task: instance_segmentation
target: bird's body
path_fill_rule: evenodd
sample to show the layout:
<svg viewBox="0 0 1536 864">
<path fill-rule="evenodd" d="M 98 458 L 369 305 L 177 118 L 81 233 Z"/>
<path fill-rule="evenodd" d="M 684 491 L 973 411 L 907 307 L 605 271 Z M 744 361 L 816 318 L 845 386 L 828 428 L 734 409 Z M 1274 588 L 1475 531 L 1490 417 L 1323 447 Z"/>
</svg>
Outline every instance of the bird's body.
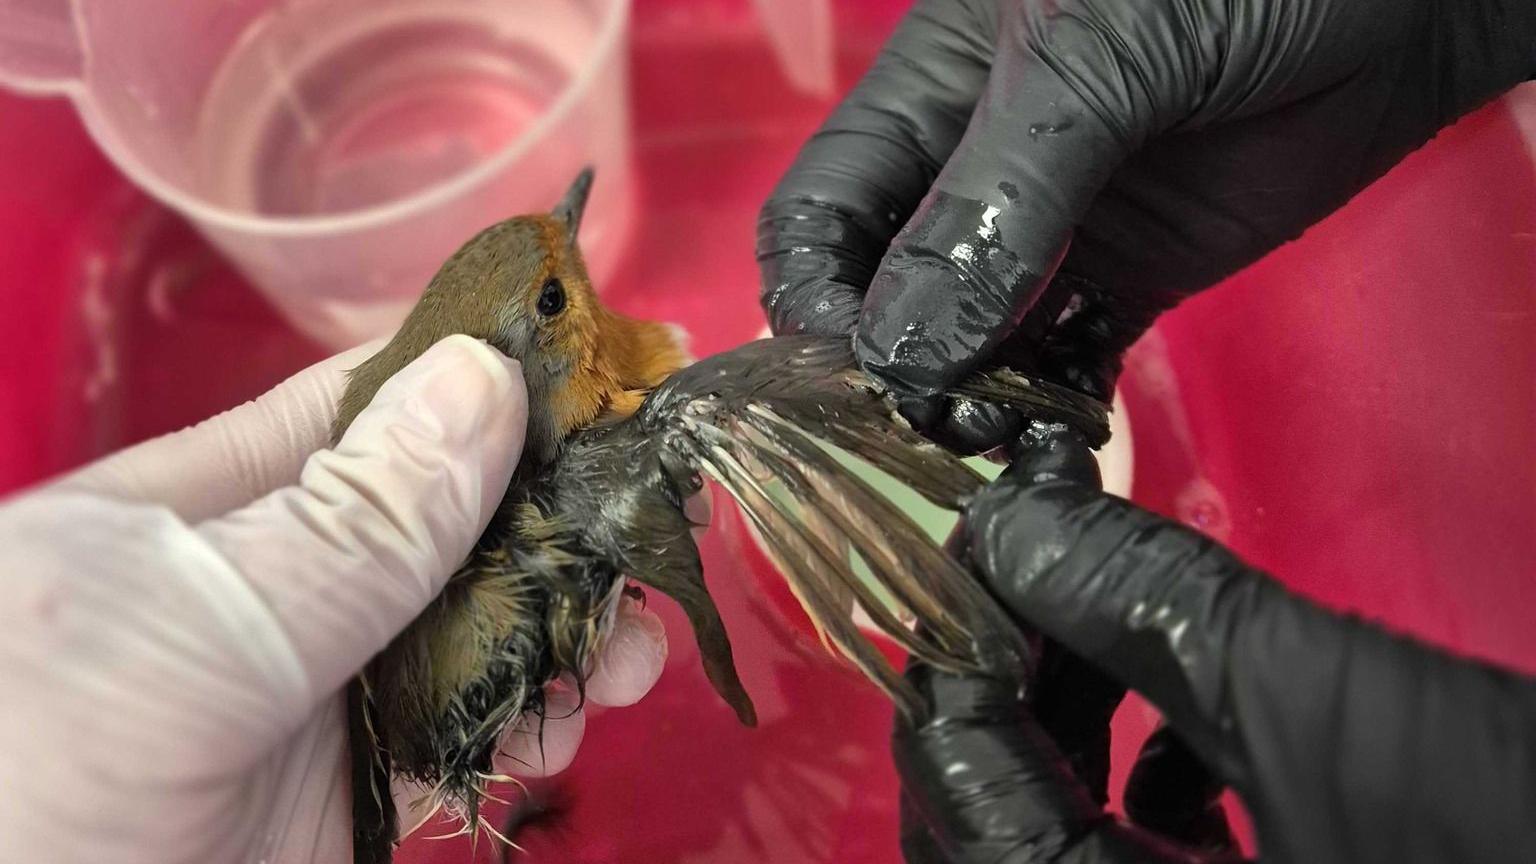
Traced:
<svg viewBox="0 0 1536 864">
<path fill-rule="evenodd" d="M 542 687 L 564 672 L 582 681 L 628 577 L 671 596 L 689 616 L 710 682 L 746 724 L 756 722 L 750 699 L 737 677 L 725 628 L 707 590 L 682 502 L 712 478 L 739 503 L 825 638 L 910 711 L 918 708 L 904 682 L 851 622 L 853 602 L 909 651 L 948 667 L 1027 662 L 1028 653 L 989 595 L 903 513 L 857 478 L 821 445 L 834 445 L 877 466 L 941 506 L 959 510 L 985 481 L 956 457 L 910 430 L 876 380 L 856 369 L 848 339 L 806 336 L 754 342 L 683 368 L 683 351 L 669 327 L 617 317 L 596 303 L 574 248 L 574 220 L 561 223 L 559 207 L 553 217 L 522 217 L 484 233 L 449 261 L 394 341 L 358 371 L 343 401 L 337 436 L 383 380 L 448 332 L 476 334 L 523 363 L 530 396 L 530 446 L 488 531 L 438 600 L 370 665 L 352 691 L 358 862 L 387 860 L 394 829 L 386 782 L 391 772 L 423 782 L 473 827 L 500 733 L 524 714 L 542 710 Z M 978 376 L 956 393 L 1013 404 L 1105 438 L 1104 407 L 1090 399 L 1006 372 Z M 923 626 L 912 630 L 851 568 L 843 542 L 865 561 L 881 589 Z M 486 269 L 523 275 L 511 286 L 486 284 Z M 478 258 L 478 264 L 445 281 L 456 263 Z M 507 249 L 507 237 L 538 240 L 532 247 Z M 563 302 L 550 302 L 550 284 L 563 282 Z M 474 317 L 449 316 L 457 299 Z M 507 254 L 536 261 L 501 262 Z"/>
</svg>

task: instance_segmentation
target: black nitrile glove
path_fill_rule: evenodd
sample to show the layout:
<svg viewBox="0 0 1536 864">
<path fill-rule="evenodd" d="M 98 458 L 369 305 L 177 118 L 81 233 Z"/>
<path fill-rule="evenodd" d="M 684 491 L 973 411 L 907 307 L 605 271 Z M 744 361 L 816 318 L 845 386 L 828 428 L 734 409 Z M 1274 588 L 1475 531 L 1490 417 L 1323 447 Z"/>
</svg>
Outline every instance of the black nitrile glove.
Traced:
<svg viewBox="0 0 1536 864">
<path fill-rule="evenodd" d="M 902 851 L 907 864 L 1190 864 L 1236 860 L 1235 856 L 1200 855 L 1107 816 L 1014 683 L 984 676 L 954 676 L 915 661 L 908 666 L 907 678 L 930 703 L 930 715 L 916 727 L 899 720 L 893 739 L 893 753 L 902 783 Z"/>
<path fill-rule="evenodd" d="M 1107 400 L 1124 351 L 1162 311 L 1296 237 L 1458 117 L 1529 77 L 1536 63 L 1536 2 L 1514 0 L 919 0 L 867 75 L 806 145 L 761 212 L 757 244 L 766 310 L 775 332 L 855 333 L 859 362 L 905 397 L 904 410 L 916 424 L 947 443 L 978 451 L 1011 439 L 1021 421 L 995 409 L 946 405 L 940 393 L 989 359 L 1040 373 Z"/>
<path fill-rule="evenodd" d="M 913 661 L 907 675 L 933 708 L 924 724 L 916 728 L 898 723 L 893 750 L 905 788 L 901 815 L 903 852 L 909 864 L 984 861 L 1228 862 L 1237 854 L 1219 799 L 1222 788 L 1165 729 L 1153 735 L 1133 771 L 1124 802 L 1138 829 L 1106 818 L 1111 719 L 1125 688 L 1076 654 L 1047 637 L 1033 681 L 1021 682 L 947 675 Z M 1061 427 L 1036 424 L 1019 441 L 1021 469 L 1032 484 L 1067 477 L 1100 489 L 1097 463 L 1071 432 Z M 961 560 L 969 560 L 969 532 L 963 519 L 947 548 Z"/>
<path fill-rule="evenodd" d="M 1016 616 L 1142 694 L 1163 711 L 1170 727 L 1248 804 L 1266 862 L 1427 862 L 1536 861 L 1536 681 L 1446 654 L 1297 598 L 1208 539 L 1098 490 L 1082 459 L 1065 458 L 1060 440 L 1049 447 L 1025 447 L 1009 470 L 973 503 L 966 520 L 971 565 Z M 1019 777 L 1044 777 L 1033 730 L 1018 742 L 1010 724 L 975 722 L 973 753 L 987 756 L 988 786 L 965 788 L 965 771 L 944 773 L 955 758 L 923 736 L 897 748 L 898 764 L 935 766 L 926 771 L 902 770 L 908 793 L 939 838 L 946 830 L 979 833 L 1008 825 L 1001 808 L 976 821 L 977 789 L 1003 788 L 1012 759 Z M 1003 716 L 1008 709 L 977 711 L 975 697 L 934 691 L 936 717 Z M 1067 833 L 1083 832 L 1077 811 L 1058 806 Z M 1032 826 L 1042 819 L 1038 807 L 1017 817 Z M 1015 861 L 1075 861 L 1081 858 L 1024 856 Z M 938 820 L 947 803 L 958 817 Z M 997 858 L 952 858 L 953 864 Z M 1046 792 L 1031 790 L 1032 800 L 1047 800 Z"/>
</svg>

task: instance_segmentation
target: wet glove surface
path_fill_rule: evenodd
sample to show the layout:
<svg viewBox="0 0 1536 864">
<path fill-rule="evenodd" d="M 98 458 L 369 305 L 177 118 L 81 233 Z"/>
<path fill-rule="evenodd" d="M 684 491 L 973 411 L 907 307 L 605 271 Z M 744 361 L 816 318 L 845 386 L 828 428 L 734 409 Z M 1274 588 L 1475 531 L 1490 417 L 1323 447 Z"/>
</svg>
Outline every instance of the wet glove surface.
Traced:
<svg viewBox="0 0 1536 864">
<path fill-rule="evenodd" d="M 1516 0 L 1439 3 L 1432 0 L 1169 0 L 1152 4 L 1098 0 L 924 0 L 915 6 L 867 75 L 806 145 L 761 212 L 758 237 L 764 303 L 775 332 L 855 333 L 860 362 L 906 396 L 905 412 L 935 437 L 977 451 L 1011 439 L 1020 419 L 989 408 L 944 404 L 938 394 L 989 358 L 1032 370 L 1105 398 L 1119 370 L 1119 356 L 1162 311 L 1302 233 L 1450 122 L 1531 75 L 1536 41 L 1536 6 Z"/>
<path fill-rule="evenodd" d="M 971 506 L 966 523 L 972 565 L 1018 618 L 1142 694 L 1163 711 L 1170 726 L 1216 775 L 1240 793 L 1252 814 L 1265 862 L 1476 862 L 1536 860 L 1536 681 L 1445 654 L 1303 601 L 1206 538 L 1098 490 L 1070 452 L 1077 444 L 1059 441 L 1020 452 L 1011 468 Z M 1129 857 L 1076 858 L 1070 838 L 1103 835 L 1070 787 L 1082 781 L 1051 761 L 1024 699 L 1005 700 L 994 684 L 984 712 L 974 696 L 930 687 L 936 717 L 915 733 L 898 731 L 896 753 L 906 787 L 937 837 L 977 838 L 996 826 L 1043 838 L 1015 857 L 953 857 L 954 848 L 984 848 L 948 842 L 950 861 L 1166 860 L 1138 850 Z M 992 801 L 1010 778 L 1031 790 L 1021 806 L 1009 805 L 981 823 L 973 819 L 978 802 Z M 966 787 L 966 766 L 984 765 L 996 779 Z M 949 724 L 977 741 L 959 751 Z M 1041 830 L 1042 819 L 1061 823 L 1054 833 Z"/>
<path fill-rule="evenodd" d="M 1038 658 L 1027 681 L 1008 681 L 985 675 L 963 676 L 943 673 L 914 660 L 906 673 L 929 705 L 930 715 L 915 725 L 898 720 L 892 748 L 904 792 L 901 815 L 903 853 L 909 864 L 1007 861 L 1210 862 L 1237 860 L 1219 799 L 1221 788 L 1200 765 L 1191 770 L 1177 758 L 1189 751 L 1165 729 L 1154 735 L 1132 775 L 1140 788 L 1126 791 L 1126 806 L 1139 824 L 1159 829 L 1154 833 L 1115 820 L 1102 811 L 1108 799 L 1110 721 L 1126 690 L 1118 682 L 1053 639 L 1035 638 Z M 1100 489 L 1098 466 L 1089 451 L 1061 428 L 1035 426 L 1020 443 L 1030 482 L 1044 482 L 1066 475 Z M 963 523 L 951 538 L 949 550 L 962 560 L 968 556 L 968 533 Z"/>
<path fill-rule="evenodd" d="M 955 676 L 915 662 L 908 668 L 907 677 L 934 708 L 930 718 L 915 727 L 898 722 L 892 746 L 903 787 L 902 850 L 908 864 L 1088 864 L 1211 864 L 1238 860 L 1230 856 L 1201 856 L 1105 814 L 1016 683 L 979 676 Z"/>
</svg>

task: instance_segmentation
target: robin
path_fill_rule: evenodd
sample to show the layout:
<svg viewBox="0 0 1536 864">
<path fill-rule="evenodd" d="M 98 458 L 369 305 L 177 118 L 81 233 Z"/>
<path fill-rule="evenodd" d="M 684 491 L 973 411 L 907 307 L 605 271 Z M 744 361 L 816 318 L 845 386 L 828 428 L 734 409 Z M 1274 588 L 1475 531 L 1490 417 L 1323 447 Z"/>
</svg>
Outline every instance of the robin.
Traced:
<svg viewBox="0 0 1536 864">
<path fill-rule="evenodd" d="M 751 343 L 690 365 L 679 331 L 662 323 L 632 319 L 605 309 L 593 291 L 576 238 L 593 173 L 582 171 L 553 212 L 509 219 L 480 232 L 445 262 L 390 343 L 351 373 L 332 433 L 336 441 L 389 377 L 448 334 L 474 335 L 522 364 L 530 406 L 527 444 L 502 505 L 476 548 L 433 605 L 364 670 L 348 690 L 354 773 L 355 858 L 361 864 L 389 860 L 397 827 L 387 785 L 392 773 L 420 782 L 472 832 L 487 828 L 478 815 L 500 733 L 525 714 L 542 712 L 543 685 L 565 673 L 580 683 L 630 578 L 671 596 L 688 615 L 709 681 L 746 725 L 756 723 L 752 703 L 737 675 L 724 625 L 708 592 L 682 503 L 710 478 L 736 500 L 827 643 L 848 658 L 910 714 L 921 710 L 917 695 L 851 621 L 854 603 L 905 650 L 944 668 L 993 668 L 1029 662 L 1024 638 L 962 566 L 818 442 L 830 444 L 871 463 L 938 505 L 958 512 L 986 481 L 960 458 L 911 430 L 882 386 L 856 366 L 849 339 L 805 335 Z M 1041 422 L 1067 423 L 1095 447 L 1108 438 L 1105 406 L 1075 392 L 1000 369 L 971 377 L 953 395 L 1019 407 Z M 845 548 L 864 559 L 876 585 L 855 573 Z"/>
</svg>

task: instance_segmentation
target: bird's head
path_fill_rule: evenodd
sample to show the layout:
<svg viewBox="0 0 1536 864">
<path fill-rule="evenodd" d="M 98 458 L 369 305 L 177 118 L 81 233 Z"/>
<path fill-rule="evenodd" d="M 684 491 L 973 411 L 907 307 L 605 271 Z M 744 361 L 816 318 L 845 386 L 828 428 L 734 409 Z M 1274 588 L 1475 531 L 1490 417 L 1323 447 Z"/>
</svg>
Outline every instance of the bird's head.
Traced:
<svg viewBox="0 0 1536 864">
<path fill-rule="evenodd" d="M 600 303 L 592 287 L 576 238 L 593 177 L 591 169 L 583 170 L 551 213 L 513 217 L 486 229 L 468 241 L 443 264 L 393 339 L 352 373 L 333 428 L 333 440 L 338 438 L 386 380 L 441 339 L 457 333 L 479 338 L 522 364 L 528 390 L 530 414 L 525 458 L 548 461 L 566 435 L 601 418 L 632 413 L 648 391 L 689 361 L 680 330 L 662 323 L 631 319 L 612 312 Z"/>
</svg>

